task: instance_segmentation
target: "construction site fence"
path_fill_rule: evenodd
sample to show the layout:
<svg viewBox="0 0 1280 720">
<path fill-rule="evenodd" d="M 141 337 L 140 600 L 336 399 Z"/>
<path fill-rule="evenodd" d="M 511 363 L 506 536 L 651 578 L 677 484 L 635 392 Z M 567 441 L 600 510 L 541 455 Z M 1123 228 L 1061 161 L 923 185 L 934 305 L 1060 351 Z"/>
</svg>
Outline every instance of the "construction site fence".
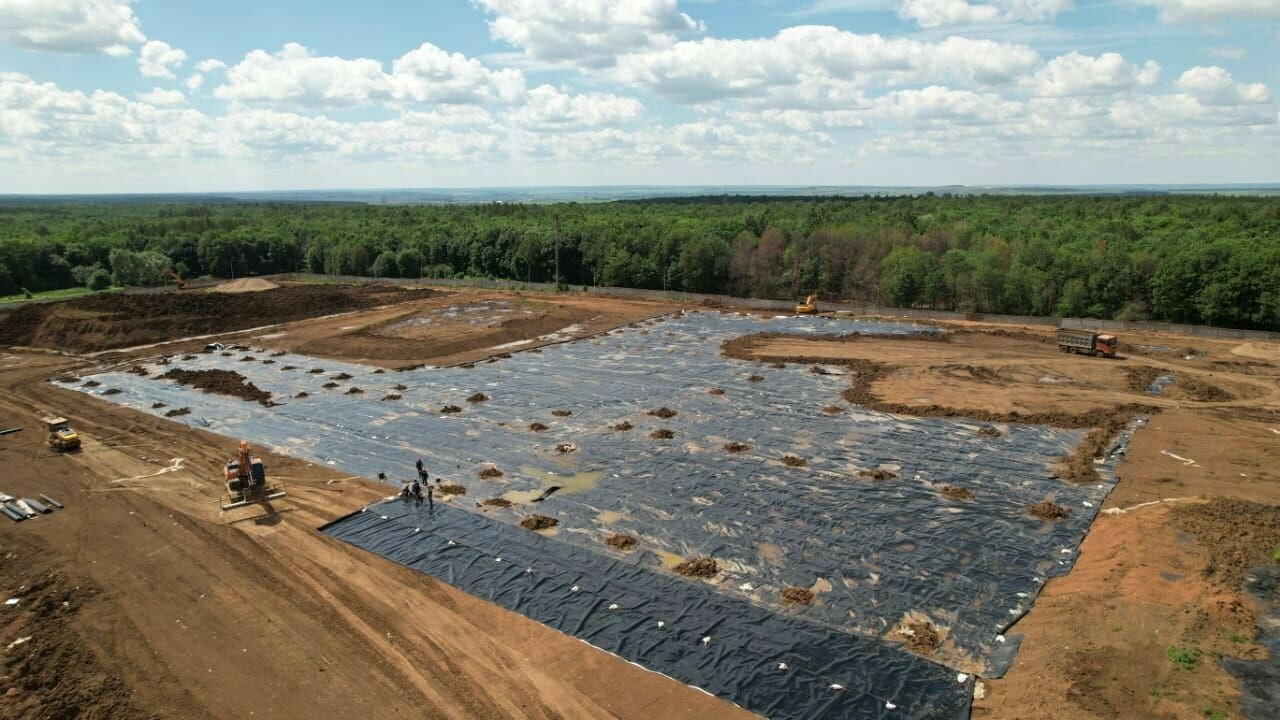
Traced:
<svg viewBox="0 0 1280 720">
<path fill-rule="evenodd" d="M 1215 339 L 1230 339 L 1280 342 L 1280 332 L 1247 330 L 1198 325 L 1142 321 L 1125 321 L 958 312 L 923 308 L 899 308 L 871 304 L 820 302 L 818 309 L 860 315 L 922 321 L 964 321 L 1120 332 L 1129 331 L 1143 331 Z M 684 303 L 711 304 L 743 309 L 794 312 L 797 302 L 677 291 L 599 286 L 570 286 L 570 291 L 623 297 L 652 298 Z M 271 279 L 362 283 L 373 282 L 408 285 L 428 284 L 433 286 L 552 292 L 556 290 L 556 284 L 480 278 L 425 278 L 415 279 L 322 275 L 296 273 L 266 276 Z"/>
</svg>

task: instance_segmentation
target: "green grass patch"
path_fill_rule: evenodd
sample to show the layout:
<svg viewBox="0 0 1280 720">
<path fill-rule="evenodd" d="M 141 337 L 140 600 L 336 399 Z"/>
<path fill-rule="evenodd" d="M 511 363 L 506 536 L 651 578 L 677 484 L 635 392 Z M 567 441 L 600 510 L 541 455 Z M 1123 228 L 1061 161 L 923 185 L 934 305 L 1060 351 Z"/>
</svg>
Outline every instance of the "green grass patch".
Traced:
<svg viewBox="0 0 1280 720">
<path fill-rule="evenodd" d="M 1196 647 L 1185 648 L 1181 648 L 1170 646 L 1167 651 L 1167 655 L 1170 661 L 1177 667 L 1184 670 L 1190 670 L 1196 665 L 1202 652 Z"/>
<path fill-rule="evenodd" d="M 32 293 L 31 300 L 65 299 L 101 292 L 117 292 L 122 288 L 110 288 L 100 291 L 92 291 L 85 287 L 70 288 Z M 30 299 L 21 293 L 5 296 L 0 296 L 0 304 L 23 301 Z"/>
</svg>

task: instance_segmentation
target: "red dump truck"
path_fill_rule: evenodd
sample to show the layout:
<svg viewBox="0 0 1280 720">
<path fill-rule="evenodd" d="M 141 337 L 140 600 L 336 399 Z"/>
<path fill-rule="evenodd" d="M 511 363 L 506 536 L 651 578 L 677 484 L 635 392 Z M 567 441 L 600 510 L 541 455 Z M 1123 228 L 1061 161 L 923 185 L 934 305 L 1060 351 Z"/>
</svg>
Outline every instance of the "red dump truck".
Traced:
<svg viewBox="0 0 1280 720">
<path fill-rule="evenodd" d="M 1114 357 L 1117 346 L 1117 338 L 1113 335 L 1099 333 L 1095 331 L 1083 330 L 1060 329 L 1057 333 L 1058 348 L 1062 352 L 1069 352 L 1090 354 L 1096 357 Z"/>
</svg>

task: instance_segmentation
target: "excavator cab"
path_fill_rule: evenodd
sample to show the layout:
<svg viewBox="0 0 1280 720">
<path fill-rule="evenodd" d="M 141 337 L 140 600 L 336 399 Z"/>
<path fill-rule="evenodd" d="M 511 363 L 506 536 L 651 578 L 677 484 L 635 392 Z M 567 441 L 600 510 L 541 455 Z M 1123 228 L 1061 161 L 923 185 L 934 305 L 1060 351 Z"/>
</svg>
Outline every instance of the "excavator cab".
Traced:
<svg viewBox="0 0 1280 720">
<path fill-rule="evenodd" d="M 50 448 L 59 452 L 64 452 L 80 448 L 81 442 L 77 432 L 71 429 L 67 420 L 61 417 L 47 417 L 42 419 L 48 431 L 47 442 Z"/>
<path fill-rule="evenodd" d="M 221 506 L 223 511 L 286 496 L 286 492 L 283 483 L 268 483 L 262 459 L 253 456 L 247 442 L 242 440 L 236 457 L 226 463 L 225 477 L 228 500 Z"/>
<path fill-rule="evenodd" d="M 798 304 L 795 309 L 795 312 L 799 314 L 812 314 L 816 312 L 816 303 L 819 297 L 815 294 L 809 294 L 806 298 L 803 304 Z"/>
</svg>

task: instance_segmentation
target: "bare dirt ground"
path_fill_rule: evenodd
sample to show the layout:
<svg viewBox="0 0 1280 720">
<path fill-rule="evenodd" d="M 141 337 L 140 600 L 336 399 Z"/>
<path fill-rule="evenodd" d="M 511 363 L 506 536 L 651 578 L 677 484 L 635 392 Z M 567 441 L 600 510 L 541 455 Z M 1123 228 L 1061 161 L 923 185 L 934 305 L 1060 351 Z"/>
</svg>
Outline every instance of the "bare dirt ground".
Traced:
<svg viewBox="0 0 1280 720">
<path fill-rule="evenodd" d="M 287 482 L 289 495 L 269 506 L 219 513 L 220 472 L 235 442 L 57 388 L 43 380 L 81 367 L 79 357 L 0 350 L 0 426 L 25 425 L 25 431 L 0 437 L 1 491 L 16 495 L 48 492 L 67 508 L 19 525 L 0 517 L 0 594 L 21 599 L 16 607 L 0 606 L 1 645 L 31 636 L 0 656 L 0 717 L 159 717 L 724 718 L 750 715 L 441 583 L 318 534 L 315 527 L 389 493 L 387 488 L 287 457 L 264 456 L 270 474 Z M 1007 678 L 982 681 L 975 718 L 1238 717 L 1235 683 L 1216 666 L 1215 654 L 1257 657 L 1252 607 L 1239 591 L 1240 571 L 1267 561 L 1280 494 L 1280 347 L 1122 334 L 1134 346 L 1115 361 L 1059 354 L 1045 329 L 962 326 L 947 342 L 853 337 L 831 343 L 777 336 L 741 344 L 740 353 L 762 359 L 802 357 L 844 374 L 870 399 L 914 411 L 997 416 L 1049 416 L 1090 420 L 1136 404 L 1156 407 L 1149 426 L 1137 431 L 1105 510 L 1086 538 L 1072 574 L 1050 581 L 1031 612 L 1012 630 L 1025 638 Z M 261 330 L 285 318 L 256 311 L 220 321 L 232 341 L 392 367 L 462 363 L 586 335 L 674 309 L 669 305 L 585 296 L 466 291 L 437 295 L 422 291 L 363 289 L 332 317 L 305 319 Z M 0 329 L 60 350 L 87 350 L 179 339 L 208 319 L 203 299 L 180 321 L 145 322 L 67 306 L 38 322 L 0 318 Z M 43 411 L 67 415 L 86 438 L 81 452 L 55 456 L 45 449 L 35 420 Z M 1145 394 L 1140 383 L 1171 371 L 1178 379 L 1159 396 Z M 204 339 L 136 350 L 137 355 L 190 351 Z M 270 298 L 272 290 L 223 298 Z M 832 396 L 822 406 L 848 403 Z"/>
</svg>

